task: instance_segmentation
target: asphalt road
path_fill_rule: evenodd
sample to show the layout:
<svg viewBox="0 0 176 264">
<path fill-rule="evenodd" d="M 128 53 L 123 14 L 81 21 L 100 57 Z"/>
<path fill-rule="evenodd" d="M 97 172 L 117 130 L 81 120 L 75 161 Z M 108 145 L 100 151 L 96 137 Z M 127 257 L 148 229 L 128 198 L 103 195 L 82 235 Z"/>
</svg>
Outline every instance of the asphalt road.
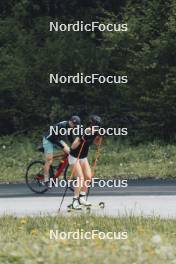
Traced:
<svg viewBox="0 0 176 264">
<path fill-rule="evenodd" d="M 156 180 L 147 179 L 143 180 L 129 180 L 126 188 L 122 187 L 110 188 L 101 188 L 97 186 L 91 189 L 89 199 L 92 203 L 97 204 L 102 201 L 105 202 L 105 209 L 92 208 L 92 213 L 98 215 L 117 216 L 128 216 L 133 215 L 137 216 L 142 215 L 147 217 L 156 216 L 163 218 L 176 218 L 176 180 Z M 30 216 L 43 215 L 59 215 L 58 210 L 64 190 L 64 188 L 53 188 L 44 194 L 36 194 L 29 190 L 25 184 L 0 184 L 0 215 Z M 71 203 L 73 193 L 69 190 L 62 206 L 61 214 L 70 215 L 67 211 L 67 205 Z"/>
<path fill-rule="evenodd" d="M 172 218 L 176 219 L 176 196 L 168 195 L 160 196 L 161 195 L 155 196 L 116 196 L 90 196 L 89 201 L 97 205 L 100 202 L 105 202 L 105 209 L 93 208 L 91 213 L 95 215 L 120 217 L 119 216 L 141 216 L 150 217 L 155 216 L 162 218 Z M 40 196 L 38 197 L 4 198 L 0 198 L 0 215 L 28 216 L 42 216 L 44 215 L 59 216 L 60 214 L 69 216 L 73 214 L 67 212 L 67 207 L 72 201 L 72 197 L 65 197 L 60 213 L 58 211 L 61 200 L 62 197 L 54 197 Z M 74 215 L 81 214 L 74 211 Z"/>
<path fill-rule="evenodd" d="M 110 188 L 106 187 L 102 188 L 97 185 L 93 188 L 90 189 L 90 195 L 93 196 L 147 196 L 156 195 L 154 196 L 161 195 L 159 196 L 168 195 L 166 196 L 172 195 L 176 195 L 176 180 L 169 179 L 165 179 L 161 180 L 161 179 L 156 180 L 150 179 L 142 179 L 138 180 L 127 180 L 128 187 L 116 187 Z M 59 188 L 54 187 L 50 189 L 44 194 L 38 194 L 34 193 L 24 184 L 0 184 L 0 198 L 5 198 L 10 197 L 8 198 L 23 197 L 49 197 L 62 196 L 65 188 L 57 187 Z M 73 192 L 68 191 L 66 196 L 71 196 Z"/>
</svg>

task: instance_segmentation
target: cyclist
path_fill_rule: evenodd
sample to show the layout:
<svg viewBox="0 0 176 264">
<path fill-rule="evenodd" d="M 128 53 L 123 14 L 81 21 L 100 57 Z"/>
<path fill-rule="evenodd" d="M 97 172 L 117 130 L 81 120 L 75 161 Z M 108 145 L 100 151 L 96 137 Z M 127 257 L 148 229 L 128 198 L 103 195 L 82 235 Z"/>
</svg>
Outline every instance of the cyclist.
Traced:
<svg viewBox="0 0 176 264">
<path fill-rule="evenodd" d="M 81 124 L 81 121 L 79 116 L 72 116 L 69 121 L 64 121 L 60 122 L 53 126 L 50 126 L 50 130 L 46 133 L 44 134 L 43 139 L 43 145 L 45 157 L 44 174 L 44 182 L 46 185 L 49 181 L 49 168 L 53 161 L 53 155 L 54 151 L 58 149 L 58 147 L 62 148 L 65 153 L 69 154 L 70 150 L 69 146 L 68 145 L 65 141 L 67 141 L 67 139 L 71 142 L 73 141 L 72 137 L 74 136 L 70 133 L 68 133 L 68 128 L 73 128 Z M 61 134 L 61 130 L 65 130 L 64 135 L 63 137 L 63 131 Z"/>
<path fill-rule="evenodd" d="M 89 118 L 89 124 L 87 128 L 85 130 L 85 134 L 82 136 L 76 137 L 71 146 L 70 151 L 68 158 L 69 165 L 71 165 L 72 169 L 77 177 L 77 187 L 75 187 L 73 200 L 72 205 L 71 205 L 73 209 L 79 210 L 81 209 L 81 205 L 90 206 L 91 206 L 91 202 L 90 204 L 86 199 L 87 190 L 92 178 L 92 173 L 88 160 L 88 154 L 90 145 L 94 143 L 96 145 L 100 144 L 101 137 L 99 135 L 97 131 L 97 128 L 99 128 L 102 122 L 101 118 L 99 116 L 95 115 L 91 115 Z M 96 128 L 96 133 L 95 130 L 95 126 Z"/>
</svg>

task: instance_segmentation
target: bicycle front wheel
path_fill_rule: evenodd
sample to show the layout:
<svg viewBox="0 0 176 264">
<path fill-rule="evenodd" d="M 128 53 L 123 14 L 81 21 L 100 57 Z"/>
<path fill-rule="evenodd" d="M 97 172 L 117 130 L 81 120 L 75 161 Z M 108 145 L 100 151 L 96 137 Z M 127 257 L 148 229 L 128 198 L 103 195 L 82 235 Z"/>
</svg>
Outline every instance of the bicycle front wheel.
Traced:
<svg viewBox="0 0 176 264">
<path fill-rule="evenodd" d="M 44 161 L 33 161 L 28 165 L 25 176 L 26 183 L 30 190 L 31 190 L 36 193 L 41 193 L 39 194 L 45 193 L 48 189 L 44 183 Z"/>
</svg>

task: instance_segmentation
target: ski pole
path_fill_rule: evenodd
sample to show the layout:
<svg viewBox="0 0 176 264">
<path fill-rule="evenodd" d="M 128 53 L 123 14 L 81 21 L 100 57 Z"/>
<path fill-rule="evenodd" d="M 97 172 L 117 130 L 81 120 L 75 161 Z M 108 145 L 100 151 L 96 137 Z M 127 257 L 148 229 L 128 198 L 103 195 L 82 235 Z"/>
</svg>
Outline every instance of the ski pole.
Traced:
<svg viewBox="0 0 176 264">
<path fill-rule="evenodd" d="M 61 207 L 63 203 L 66 193 L 68 189 L 68 184 L 67 184 L 63 195 L 62 198 L 59 208 L 58 212 L 60 213 Z"/>
</svg>

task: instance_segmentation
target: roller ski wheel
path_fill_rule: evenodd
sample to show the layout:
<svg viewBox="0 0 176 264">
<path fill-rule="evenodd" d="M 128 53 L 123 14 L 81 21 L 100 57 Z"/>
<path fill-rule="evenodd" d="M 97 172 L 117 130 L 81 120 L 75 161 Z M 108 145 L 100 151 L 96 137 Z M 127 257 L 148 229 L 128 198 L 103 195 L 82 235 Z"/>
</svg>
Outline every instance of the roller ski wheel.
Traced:
<svg viewBox="0 0 176 264">
<path fill-rule="evenodd" d="M 83 206 L 82 206 L 78 209 L 73 208 L 72 204 L 70 205 L 68 205 L 67 208 L 67 212 L 70 213 L 81 213 L 85 212 L 86 213 L 90 213 L 91 210 L 90 207 L 85 206 L 87 207 Z"/>
<path fill-rule="evenodd" d="M 92 204 L 92 205 L 87 207 L 87 210 L 96 209 L 100 209 L 98 208 L 103 209 L 105 208 L 105 203 L 103 202 L 98 203 L 100 204 Z"/>
<path fill-rule="evenodd" d="M 100 208 L 103 209 L 105 208 L 105 203 L 104 202 L 100 202 L 99 205 Z"/>
</svg>

